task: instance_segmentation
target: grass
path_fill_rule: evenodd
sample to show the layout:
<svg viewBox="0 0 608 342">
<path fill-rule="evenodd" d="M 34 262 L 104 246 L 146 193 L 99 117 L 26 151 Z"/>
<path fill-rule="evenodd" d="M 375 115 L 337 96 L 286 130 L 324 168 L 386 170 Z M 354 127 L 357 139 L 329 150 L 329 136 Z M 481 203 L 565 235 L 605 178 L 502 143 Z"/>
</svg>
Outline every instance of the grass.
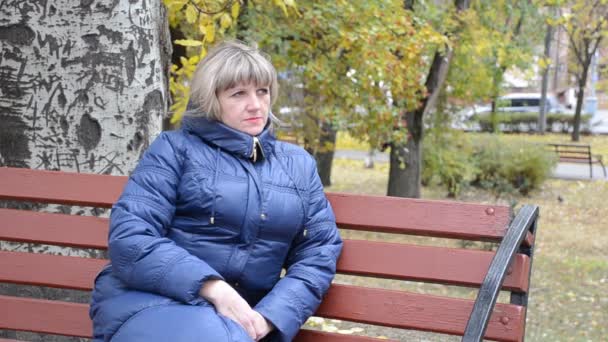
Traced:
<svg viewBox="0 0 608 342">
<path fill-rule="evenodd" d="M 530 294 L 526 341 L 604 341 L 608 333 L 608 229 L 606 216 L 608 212 L 608 181 L 573 181 L 550 179 L 539 189 L 526 196 L 508 196 L 497 199 L 492 194 L 476 189 L 467 189 L 455 200 L 471 202 L 509 204 L 515 201 L 519 205 L 526 203 L 538 204 L 541 210 Z M 376 163 L 375 169 L 364 169 L 362 161 L 335 159 L 332 174 L 333 185 L 326 191 L 335 191 L 383 195 L 386 191 L 388 163 Z M 569 142 L 569 136 L 553 134 L 534 136 L 523 135 L 505 135 L 505 139 L 541 142 Z M 591 143 L 593 152 L 603 154 L 606 161 L 608 157 L 608 136 L 583 136 L 581 143 Z M 422 197 L 430 199 L 446 199 L 444 190 L 436 188 L 422 188 Z M 355 139 L 342 144 L 339 139 L 339 146 L 349 146 L 355 150 L 357 146 Z M 439 336 L 438 341 L 445 339 Z"/>
</svg>

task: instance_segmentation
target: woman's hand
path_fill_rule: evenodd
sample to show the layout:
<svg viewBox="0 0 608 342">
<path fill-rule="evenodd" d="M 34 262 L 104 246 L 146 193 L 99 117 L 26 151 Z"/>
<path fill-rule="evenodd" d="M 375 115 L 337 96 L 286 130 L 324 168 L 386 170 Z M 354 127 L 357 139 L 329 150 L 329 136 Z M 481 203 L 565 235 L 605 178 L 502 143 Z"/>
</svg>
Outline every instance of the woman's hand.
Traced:
<svg viewBox="0 0 608 342">
<path fill-rule="evenodd" d="M 274 326 L 265 318 L 258 312 L 257 311 L 253 311 L 255 316 L 256 316 L 255 324 L 255 328 L 257 335 L 257 336 L 254 341 L 258 341 L 260 340 L 270 333 L 274 328 Z"/>
<path fill-rule="evenodd" d="M 273 328 L 271 324 L 260 314 L 252 309 L 246 301 L 228 284 L 224 281 L 220 280 L 209 280 L 204 283 L 199 292 L 200 296 L 204 298 L 214 305 L 218 313 L 231 319 L 241 325 L 253 340 L 258 341 L 268 334 Z"/>
</svg>

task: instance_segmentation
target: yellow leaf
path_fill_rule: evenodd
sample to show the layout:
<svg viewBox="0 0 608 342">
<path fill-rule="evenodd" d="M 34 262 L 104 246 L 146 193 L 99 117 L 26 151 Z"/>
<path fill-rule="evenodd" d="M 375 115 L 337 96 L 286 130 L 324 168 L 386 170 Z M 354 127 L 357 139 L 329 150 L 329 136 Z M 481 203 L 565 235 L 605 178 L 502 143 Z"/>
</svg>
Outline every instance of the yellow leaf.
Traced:
<svg viewBox="0 0 608 342">
<path fill-rule="evenodd" d="M 221 16 L 220 21 L 220 25 L 222 29 L 226 29 L 230 27 L 232 23 L 232 20 L 230 16 L 226 13 L 225 13 Z"/>
<path fill-rule="evenodd" d="M 239 1 L 235 1 L 232 6 L 231 9 L 231 14 L 233 19 L 237 19 L 238 16 L 240 12 L 240 3 Z"/>
<path fill-rule="evenodd" d="M 174 43 L 178 45 L 194 47 L 192 46 L 201 46 L 203 42 L 199 41 L 190 39 L 179 39 L 174 41 Z"/>
<path fill-rule="evenodd" d="M 211 24 L 207 25 L 205 31 L 205 38 L 208 43 L 213 43 L 215 39 L 215 26 L 212 22 Z"/>
<path fill-rule="evenodd" d="M 173 124 L 180 122 L 186 109 L 189 98 L 189 94 L 184 94 L 184 97 L 180 100 L 174 103 L 171 107 L 171 111 L 173 111 L 173 114 L 170 121 Z"/>
<path fill-rule="evenodd" d="M 199 55 L 199 59 L 201 60 L 206 56 L 207 52 L 206 48 L 203 46 L 201 49 L 201 51 Z"/>
<path fill-rule="evenodd" d="M 195 65 L 200 61 L 200 57 L 197 55 L 195 55 L 189 58 L 189 63 Z"/>
<path fill-rule="evenodd" d="M 188 59 L 184 58 L 186 57 L 180 56 L 180 62 L 182 65 L 183 66 L 188 64 Z"/>
<path fill-rule="evenodd" d="M 186 21 L 190 24 L 192 24 L 196 22 L 198 14 L 198 12 L 195 7 L 191 5 L 187 5 L 186 8 Z"/>
</svg>

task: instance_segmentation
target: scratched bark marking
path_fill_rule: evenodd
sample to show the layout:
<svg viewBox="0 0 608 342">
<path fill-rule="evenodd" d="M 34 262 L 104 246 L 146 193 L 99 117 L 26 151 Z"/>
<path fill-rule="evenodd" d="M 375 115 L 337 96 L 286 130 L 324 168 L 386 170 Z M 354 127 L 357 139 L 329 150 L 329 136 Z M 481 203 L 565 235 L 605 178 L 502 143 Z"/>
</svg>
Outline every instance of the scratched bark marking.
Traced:
<svg viewBox="0 0 608 342">
<path fill-rule="evenodd" d="M 0 130 L 0 161 L 5 164 L 28 166 L 34 168 L 83 172 L 128 174 L 134 167 L 141 153 L 161 130 L 163 117 L 167 112 L 168 86 L 167 77 L 169 48 L 168 29 L 164 10 L 160 0 L 121 1 L 117 0 L 59 0 L 55 1 L 37 0 L 26 1 L 4 0 L 0 2 L 0 106 L 0 116 L 11 125 Z"/>
</svg>

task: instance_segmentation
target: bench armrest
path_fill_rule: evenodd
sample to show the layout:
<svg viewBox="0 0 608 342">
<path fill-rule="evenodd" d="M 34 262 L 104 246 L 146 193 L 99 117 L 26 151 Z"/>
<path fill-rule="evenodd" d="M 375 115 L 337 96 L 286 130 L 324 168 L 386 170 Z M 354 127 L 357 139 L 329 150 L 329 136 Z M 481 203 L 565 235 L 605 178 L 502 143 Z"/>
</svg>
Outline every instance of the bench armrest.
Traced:
<svg viewBox="0 0 608 342">
<path fill-rule="evenodd" d="M 463 342 L 482 341 L 490 318 L 505 277 L 508 267 L 530 229 L 534 227 L 539 211 L 538 206 L 528 205 L 524 205 L 520 210 L 510 225 L 508 230 L 499 246 L 497 251 L 491 263 L 483 283 L 480 288 L 462 340 Z"/>
</svg>

